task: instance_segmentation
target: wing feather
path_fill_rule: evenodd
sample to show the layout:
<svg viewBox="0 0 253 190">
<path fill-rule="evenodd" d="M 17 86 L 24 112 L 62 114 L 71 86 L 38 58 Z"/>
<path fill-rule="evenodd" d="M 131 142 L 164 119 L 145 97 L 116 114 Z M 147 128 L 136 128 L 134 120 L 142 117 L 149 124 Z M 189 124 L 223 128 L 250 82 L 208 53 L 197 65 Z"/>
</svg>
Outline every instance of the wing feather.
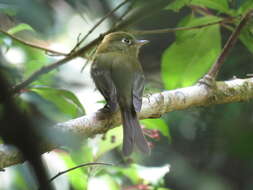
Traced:
<svg viewBox="0 0 253 190">
<path fill-rule="evenodd" d="M 93 65 L 94 65 L 91 70 L 91 75 L 95 84 L 97 88 L 104 97 L 107 103 L 106 107 L 107 106 L 109 106 L 110 111 L 115 111 L 117 107 L 117 96 L 116 89 L 113 82 L 111 78 L 111 74 L 110 69 L 98 67 L 96 67 L 97 62 L 94 62 Z"/>
<path fill-rule="evenodd" d="M 135 111 L 140 112 L 142 105 L 142 99 L 144 87 L 145 81 L 144 75 L 141 73 L 135 73 L 133 84 L 133 91 L 132 89 L 133 97 L 133 103 L 135 110 Z"/>
</svg>

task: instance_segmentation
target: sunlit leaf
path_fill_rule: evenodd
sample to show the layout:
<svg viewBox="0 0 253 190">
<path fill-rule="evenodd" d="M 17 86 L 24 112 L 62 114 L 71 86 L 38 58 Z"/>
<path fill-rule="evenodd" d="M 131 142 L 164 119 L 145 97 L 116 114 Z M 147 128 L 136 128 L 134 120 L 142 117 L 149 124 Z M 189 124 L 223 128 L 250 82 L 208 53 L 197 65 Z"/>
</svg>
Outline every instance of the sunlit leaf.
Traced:
<svg viewBox="0 0 253 190">
<path fill-rule="evenodd" d="M 24 50 L 28 56 L 27 60 L 24 65 L 24 78 L 26 78 L 30 76 L 33 72 L 39 69 L 43 66 L 49 61 L 47 57 L 46 58 L 45 53 L 36 49 L 32 48 L 16 43 L 15 45 L 20 45 Z"/>
<path fill-rule="evenodd" d="M 133 184 L 137 184 L 140 180 L 139 173 L 138 175 L 137 168 L 135 167 L 136 166 L 132 164 L 131 166 L 130 164 L 130 166 L 126 168 L 124 167 L 125 168 L 121 167 L 113 167 L 113 169 L 114 169 L 120 173 L 124 176 L 125 176 L 130 179 Z"/>
<path fill-rule="evenodd" d="M 28 188 L 27 186 L 27 182 L 24 180 L 24 176 L 23 175 L 25 174 L 21 173 L 23 172 L 17 171 L 15 173 L 15 182 L 18 188 L 22 190 L 24 190 Z"/>
<path fill-rule="evenodd" d="M 219 11 L 223 13 L 231 14 L 233 13 L 232 9 L 229 9 L 228 1 L 226 0 L 192 0 L 191 3 L 193 5 L 201 6 L 212 9 Z"/>
<path fill-rule="evenodd" d="M 175 0 L 169 4 L 165 9 L 172 10 L 177 12 L 178 11 L 186 5 L 187 5 L 192 1 L 190 0 Z"/>
<path fill-rule="evenodd" d="M 87 162 L 92 162 L 94 161 L 92 149 L 94 147 L 90 147 L 86 145 L 87 146 L 83 146 L 81 151 L 78 151 L 82 154 L 80 156 L 79 154 L 79 159 L 83 162 L 89 163 Z M 76 159 L 76 156 L 75 157 Z"/>
<path fill-rule="evenodd" d="M 243 2 L 240 1 L 240 6 L 237 12 L 239 14 L 243 14 L 247 12 L 248 11 L 253 8 L 253 4 L 252 0 L 246 0 Z"/>
<path fill-rule="evenodd" d="M 191 85 L 193 84 L 204 75 L 217 58 L 220 52 L 221 48 L 221 40 L 219 28 L 219 25 L 214 25 L 196 30 L 192 31 L 182 31 L 179 33 L 177 33 L 177 38 L 175 42 L 163 53 L 162 60 L 162 78 L 166 89 L 172 89 Z M 190 26 L 213 21 L 217 21 L 217 17 L 205 17 L 203 18 L 191 18 L 186 26 Z"/>
<path fill-rule="evenodd" d="M 248 48 L 249 52 L 250 50 L 253 54 L 253 24 L 249 25 L 247 25 L 243 28 L 239 38 L 240 38 L 241 42 Z"/>
<path fill-rule="evenodd" d="M 81 167 L 77 169 L 73 170 L 65 174 L 68 176 L 68 177 L 71 184 L 75 190 L 83 189 L 87 189 L 87 182 L 88 176 Z M 68 168 L 72 168 L 78 165 L 78 164 L 73 161 L 70 156 L 70 155 L 64 153 L 60 155 L 62 159 L 63 159 L 66 164 Z"/>
<path fill-rule="evenodd" d="M 35 109 L 37 111 L 42 115 L 49 119 L 57 121 L 64 117 L 59 111 L 56 106 L 40 96 L 40 95 L 36 93 L 31 91 L 27 91 L 22 93 L 17 100 L 19 106 L 25 113 L 30 114 L 34 114 Z M 34 116 L 33 116 L 34 118 L 36 117 Z"/>
<path fill-rule="evenodd" d="M 14 34 L 17 33 L 21 31 L 27 30 L 31 31 L 35 31 L 34 30 L 30 25 L 24 23 L 20 23 L 22 24 L 19 24 L 16 26 L 8 30 L 9 35 L 10 34 Z"/>
<path fill-rule="evenodd" d="M 123 136 L 123 132 L 122 127 L 116 127 L 116 128 L 109 130 L 106 134 L 105 138 L 100 140 L 98 147 L 98 151 L 95 156 L 97 159 L 105 153 L 117 147 L 122 144 Z"/>
<path fill-rule="evenodd" d="M 1 5 L 0 6 L 0 12 L 4 13 L 5 14 L 11 16 L 15 16 L 16 14 L 16 12 L 13 7 L 6 5 L 5 6 Z"/>
<path fill-rule="evenodd" d="M 24 64 L 24 68 L 23 77 L 26 78 L 30 77 L 33 73 L 43 67 L 48 61 L 49 63 L 49 58 L 47 57 L 43 51 L 39 51 L 39 50 L 22 45 L 18 44 L 20 46 L 25 50 L 26 55 L 28 55 L 27 60 Z M 55 82 L 54 78 L 55 76 L 56 70 L 53 70 L 52 72 L 46 73 L 41 76 L 31 84 L 34 85 L 46 85 L 48 86 L 54 83 Z"/>
</svg>

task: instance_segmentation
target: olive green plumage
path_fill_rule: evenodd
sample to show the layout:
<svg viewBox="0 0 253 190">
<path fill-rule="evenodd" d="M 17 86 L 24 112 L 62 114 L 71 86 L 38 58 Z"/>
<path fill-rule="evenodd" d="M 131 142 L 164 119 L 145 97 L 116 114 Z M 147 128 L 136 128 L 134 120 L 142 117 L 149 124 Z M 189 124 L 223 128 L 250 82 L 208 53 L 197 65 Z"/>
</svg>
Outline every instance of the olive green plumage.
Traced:
<svg viewBox="0 0 253 190">
<path fill-rule="evenodd" d="M 124 135 L 123 140 L 123 153 L 126 157 L 131 154 L 135 144 L 143 153 L 149 153 L 149 147 L 140 127 L 136 112 L 141 111 L 143 88 L 144 90 L 144 76 L 143 71 L 138 59 L 139 50 L 141 46 L 148 42 L 144 40 L 138 40 L 131 34 L 123 32 L 114 32 L 116 33 L 111 33 L 105 36 L 103 40 L 98 47 L 95 56 L 91 69 L 91 75 L 97 88 L 104 97 L 107 103 L 106 104 L 102 111 L 111 112 L 115 112 L 119 106 L 121 113 L 123 125 L 123 131 Z"/>
</svg>

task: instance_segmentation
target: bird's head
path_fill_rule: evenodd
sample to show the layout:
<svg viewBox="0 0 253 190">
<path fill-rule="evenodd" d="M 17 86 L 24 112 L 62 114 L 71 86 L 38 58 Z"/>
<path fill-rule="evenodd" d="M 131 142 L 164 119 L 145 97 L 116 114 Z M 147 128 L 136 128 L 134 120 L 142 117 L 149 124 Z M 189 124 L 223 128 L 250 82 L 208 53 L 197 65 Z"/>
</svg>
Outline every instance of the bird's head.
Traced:
<svg viewBox="0 0 253 190">
<path fill-rule="evenodd" d="M 137 56 L 139 51 L 139 48 L 149 42 L 146 40 L 138 40 L 131 34 L 124 32 L 116 32 L 106 35 L 100 44 L 97 51 L 100 53 L 116 52 L 123 53 L 130 53 L 131 55 L 134 54 Z"/>
</svg>

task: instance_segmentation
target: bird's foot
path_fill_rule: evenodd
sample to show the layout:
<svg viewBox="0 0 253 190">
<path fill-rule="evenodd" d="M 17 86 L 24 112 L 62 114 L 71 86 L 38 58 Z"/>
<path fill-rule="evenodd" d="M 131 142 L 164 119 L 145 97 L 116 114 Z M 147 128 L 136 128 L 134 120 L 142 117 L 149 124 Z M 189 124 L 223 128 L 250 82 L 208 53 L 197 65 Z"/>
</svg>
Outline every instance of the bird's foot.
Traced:
<svg viewBox="0 0 253 190">
<path fill-rule="evenodd" d="M 102 108 L 98 111 L 104 113 L 109 114 L 107 113 L 112 114 L 116 112 L 117 112 L 118 108 L 117 104 L 112 103 L 114 104 L 110 103 L 112 104 L 107 104 Z"/>
<path fill-rule="evenodd" d="M 104 107 L 98 110 L 98 115 L 101 120 L 102 118 L 102 120 L 107 118 L 117 112 L 117 107 L 113 106 L 113 107 L 108 105 L 107 103 Z"/>
</svg>

